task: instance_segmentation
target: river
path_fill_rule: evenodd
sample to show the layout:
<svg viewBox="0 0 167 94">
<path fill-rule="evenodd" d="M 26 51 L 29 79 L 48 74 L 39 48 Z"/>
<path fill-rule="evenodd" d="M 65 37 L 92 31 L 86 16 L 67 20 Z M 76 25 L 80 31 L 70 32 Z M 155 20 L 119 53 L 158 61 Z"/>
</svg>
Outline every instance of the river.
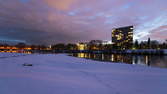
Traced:
<svg viewBox="0 0 167 94">
<path fill-rule="evenodd" d="M 134 64 L 138 64 L 140 65 L 152 67 L 167 68 L 167 56 L 163 55 L 158 56 L 160 55 L 131 55 L 127 54 L 129 55 L 115 54 L 98 54 L 82 53 L 75 53 L 73 54 L 72 55 L 72 56 L 79 57 L 79 58 L 83 58 L 95 60 L 108 62 L 115 63 L 119 63 Z"/>
</svg>

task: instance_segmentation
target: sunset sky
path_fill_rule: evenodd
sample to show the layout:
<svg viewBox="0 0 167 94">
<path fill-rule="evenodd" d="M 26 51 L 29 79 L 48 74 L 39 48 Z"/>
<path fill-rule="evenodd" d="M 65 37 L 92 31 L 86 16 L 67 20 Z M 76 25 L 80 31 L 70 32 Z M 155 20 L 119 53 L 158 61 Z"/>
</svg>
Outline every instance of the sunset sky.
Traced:
<svg viewBox="0 0 167 94">
<path fill-rule="evenodd" d="M 10 41 L 31 43 L 46 44 L 51 44 L 63 42 L 67 43 L 70 42 L 83 42 L 91 40 L 111 40 L 111 31 L 113 28 L 125 26 L 134 25 L 134 31 L 135 39 L 145 40 L 149 37 L 154 40 L 158 40 L 161 41 L 167 39 L 167 0 L 0 0 L 0 40 L 5 40 Z"/>
</svg>

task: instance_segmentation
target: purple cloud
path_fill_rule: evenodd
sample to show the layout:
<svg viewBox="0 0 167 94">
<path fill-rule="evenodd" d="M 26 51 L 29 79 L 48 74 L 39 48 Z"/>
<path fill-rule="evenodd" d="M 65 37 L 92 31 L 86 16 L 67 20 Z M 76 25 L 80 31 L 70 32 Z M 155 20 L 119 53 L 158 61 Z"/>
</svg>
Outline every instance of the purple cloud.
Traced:
<svg viewBox="0 0 167 94">
<path fill-rule="evenodd" d="M 167 27 L 166 28 L 167 22 L 167 15 L 166 10 L 167 12 L 166 0 L 0 0 L 0 38 L 7 39 L 25 41 L 28 43 L 32 43 L 49 44 L 61 42 L 73 42 L 88 41 L 94 39 L 111 40 L 111 32 L 112 28 L 130 25 L 135 25 L 135 39 L 144 40 L 150 37 L 153 39 L 163 40 L 167 39 L 165 31 Z"/>
</svg>

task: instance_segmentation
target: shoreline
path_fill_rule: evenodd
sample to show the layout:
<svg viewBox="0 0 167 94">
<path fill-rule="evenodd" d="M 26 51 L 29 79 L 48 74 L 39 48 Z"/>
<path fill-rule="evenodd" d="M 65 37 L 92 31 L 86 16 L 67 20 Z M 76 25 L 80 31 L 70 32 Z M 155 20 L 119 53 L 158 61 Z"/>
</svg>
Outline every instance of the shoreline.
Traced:
<svg viewBox="0 0 167 94">
<path fill-rule="evenodd" d="M 69 50 L 58 51 L 54 51 L 54 53 L 85 53 L 100 54 L 124 54 L 139 55 L 167 55 L 167 49 L 159 49 L 161 50 L 155 49 L 141 49 L 137 50 L 73 50 L 67 51 Z"/>
</svg>

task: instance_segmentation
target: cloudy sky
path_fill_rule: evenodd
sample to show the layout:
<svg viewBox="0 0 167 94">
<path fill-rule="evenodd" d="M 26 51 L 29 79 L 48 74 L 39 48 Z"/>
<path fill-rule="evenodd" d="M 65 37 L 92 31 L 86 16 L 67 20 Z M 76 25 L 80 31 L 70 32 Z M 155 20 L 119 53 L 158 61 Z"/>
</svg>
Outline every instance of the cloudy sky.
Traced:
<svg viewBox="0 0 167 94">
<path fill-rule="evenodd" d="M 155 40 L 159 40 L 161 41 L 167 39 L 167 0 L 0 0 L 0 40 L 4 40 L 30 43 L 51 44 L 63 42 L 81 42 L 88 41 L 94 39 L 94 40 L 98 39 L 103 40 L 111 40 L 111 32 L 112 28 L 133 25 L 135 26 L 135 32 L 134 30 L 135 39 L 144 40 L 150 37 Z"/>
</svg>

